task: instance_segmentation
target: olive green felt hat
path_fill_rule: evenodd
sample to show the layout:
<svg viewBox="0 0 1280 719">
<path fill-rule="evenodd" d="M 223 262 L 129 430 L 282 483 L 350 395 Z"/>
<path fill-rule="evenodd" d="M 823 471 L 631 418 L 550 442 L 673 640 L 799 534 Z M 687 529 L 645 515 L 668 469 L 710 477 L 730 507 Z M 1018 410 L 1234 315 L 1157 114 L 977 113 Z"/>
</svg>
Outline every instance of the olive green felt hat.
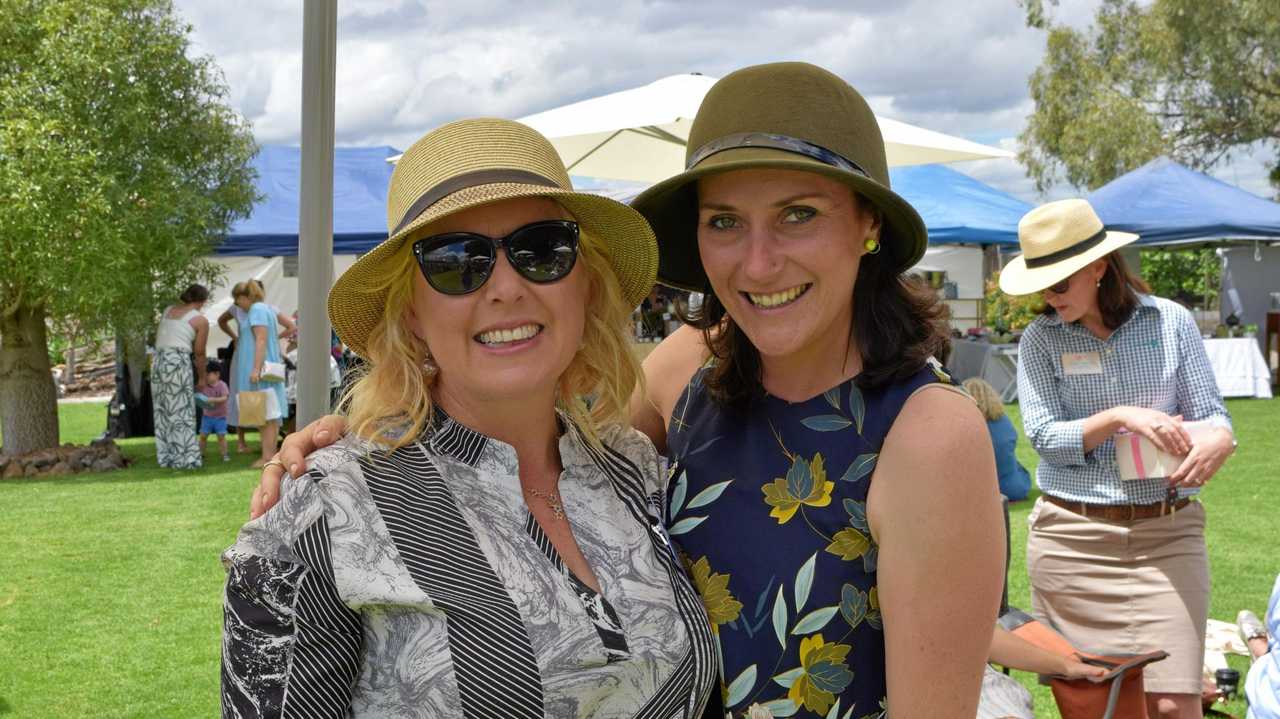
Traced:
<svg viewBox="0 0 1280 719">
<path fill-rule="evenodd" d="M 706 289 L 706 278 L 698 253 L 696 236 L 697 218 L 696 179 L 710 174 L 749 168 L 792 169 L 818 173 L 844 182 L 880 209 L 884 222 L 880 238 L 893 270 L 901 272 L 915 264 L 925 252 L 928 235 L 923 221 L 914 208 L 891 190 L 884 143 L 876 117 L 862 96 L 845 81 L 825 69 L 806 63 L 790 62 L 753 66 L 730 73 L 713 85 L 704 99 L 691 127 L 686 154 L 686 171 L 650 187 L 631 203 L 654 226 L 659 246 L 658 281 L 673 287 L 694 291 Z"/>
<path fill-rule="evenodd" d="M 343 342 L 364 357 L 368 335 L 383 316 L 386 300 L 385 281 L 402 259 L 399 254 L 407 244 L 426 235 L 432 223 L 463 210 L 506 199 L 546 196 L 565 208 L 582 229 L 584 241 L 595 241 L 607 256 L 627 302 L 634 307 L 653 289 L 658 258 L 654 234 L 641 215 L 626 205 L 603 196 L 574 191 L 563 162 L 547 138 L 527 126 L 509 120 L 486 118 L 462 120 L 444 125 L 420 138 L 402 155 L 393 172 L 388 191 L 388 239 L 358 259 L 335 283 L 328 296 L 328 311 L 333 327 Z"/>
</svg>

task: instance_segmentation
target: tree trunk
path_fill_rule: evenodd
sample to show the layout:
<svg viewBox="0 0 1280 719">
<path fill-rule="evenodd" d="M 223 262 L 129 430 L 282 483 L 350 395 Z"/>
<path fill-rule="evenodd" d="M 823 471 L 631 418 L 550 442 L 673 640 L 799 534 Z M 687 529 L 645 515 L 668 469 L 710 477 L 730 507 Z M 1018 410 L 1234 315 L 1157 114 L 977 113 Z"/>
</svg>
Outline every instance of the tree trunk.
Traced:
<svg viewBox="0 0 1280 719">
<path fill-rule="evenodd" d="M 56 389 L 52 379 L 48 351 L 44 308 L 19 305 L 15 312 L 0 317 L 0 430 L 3 434 L 3 451 L 9 454 L 20 454 L 57 446 L 59 442 Z"/>
</svg>

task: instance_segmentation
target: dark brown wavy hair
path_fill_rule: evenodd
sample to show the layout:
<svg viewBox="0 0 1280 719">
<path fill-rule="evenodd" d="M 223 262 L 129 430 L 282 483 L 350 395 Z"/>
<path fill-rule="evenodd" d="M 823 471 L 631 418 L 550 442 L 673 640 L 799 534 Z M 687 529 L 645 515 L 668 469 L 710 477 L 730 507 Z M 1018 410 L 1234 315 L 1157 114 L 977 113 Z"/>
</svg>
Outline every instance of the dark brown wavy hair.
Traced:
<svg viewBox="0 0 1280 719">
<path fill-rule="evenodd" d="M 1147 294 L 1151 292 L 1150 286 L 1139 276 L 1130 270 L 1122 255 L 1116 250 L 1105 256 L 1106 268 L 1097 289 L 1097 300 L 1104 325 L 1110 330 L 1115 330 L 1132 315 L 1138 304 L 1138 293 Z M 1055 314 L 1054 308 L 1046 303 L 1043 314 L 1050 315 Z"/>
<path fill-rule="evenodd" d="M 919 371 L 931 356 L 944 357 L 950 349 L 949 309 L 922 280 L 900 274 L 891 269 L 887 252 L 862 256 L 852 296 L 853 314 L 849 335 L 861 355 L 862 369 L 854 381 L 862 389 L 876 388 L 908 377 Z M 681 319 L 702 331 L 705 343 L 716 360 L 703 379 L 709 395 L 719 405 L 739 412 L 765 394 L 759 352 L 729 315 L 708 283 L 704 300 L 698 311 L 684 314 Z M 875 211 L 874 205 L 855 193 L 857 204 L 866 211 Z"/>
</svg>

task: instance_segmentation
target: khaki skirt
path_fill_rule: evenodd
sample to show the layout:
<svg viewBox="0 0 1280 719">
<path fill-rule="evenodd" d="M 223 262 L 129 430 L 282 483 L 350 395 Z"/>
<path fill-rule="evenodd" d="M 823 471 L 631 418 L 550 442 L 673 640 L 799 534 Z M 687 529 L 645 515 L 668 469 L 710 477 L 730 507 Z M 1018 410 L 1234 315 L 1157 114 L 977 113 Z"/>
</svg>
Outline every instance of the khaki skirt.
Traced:
<svg viewBox="0 0 1280 719">
<path fill-rule="evenodd" d="M 1028 517 L 1027 565 L 1031 583 L 1033 614 L 1049 623 L 1081 650 L 1098 653 L 1139 653 L 1163 649 L 1171 656 L 1144 669 L 1146 692 L 1200 694 L 1210 582 L 1204 534 L 1204 508 L 1197 501 L 1169 516 L 1126 522 L 1111 522 L 1082 516 L 1040 499 Z"/>
</svg>

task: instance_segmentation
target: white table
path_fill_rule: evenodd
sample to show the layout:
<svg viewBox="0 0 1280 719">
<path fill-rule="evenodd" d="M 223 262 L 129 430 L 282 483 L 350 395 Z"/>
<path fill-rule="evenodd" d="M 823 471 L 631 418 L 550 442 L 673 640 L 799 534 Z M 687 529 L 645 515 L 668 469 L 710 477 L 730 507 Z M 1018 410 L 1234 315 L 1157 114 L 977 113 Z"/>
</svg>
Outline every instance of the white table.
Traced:
<svg viewBox="0 0 1280 719">
<path fill-rule="evenodd" d="M 1255 338 L 1227 338 L 1223 339 L 1204 339 L 1204 345 L 1220 391 L 1223 397 L 1245 397 L 1272 398 L 1270 373 Z"/>
</svg>

